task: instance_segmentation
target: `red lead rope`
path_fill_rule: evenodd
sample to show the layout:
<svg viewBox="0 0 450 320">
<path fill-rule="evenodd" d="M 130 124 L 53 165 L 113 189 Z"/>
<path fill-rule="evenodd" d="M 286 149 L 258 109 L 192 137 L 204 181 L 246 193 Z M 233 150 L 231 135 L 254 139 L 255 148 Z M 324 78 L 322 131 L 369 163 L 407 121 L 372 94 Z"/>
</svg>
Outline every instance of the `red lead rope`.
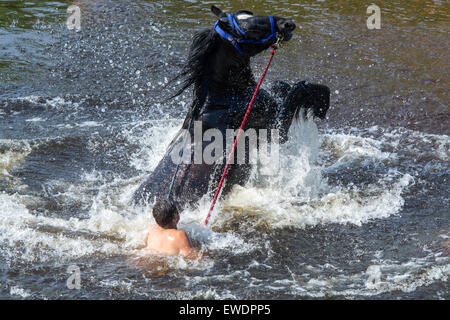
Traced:
<svg viewBox="0 0 450 320">
<path fill-rule="evenodd" d="M 277 45 L 270 46 L 273 48 L 272 52 L 266 67 L 256 88 L 248 107 L 242 122 L 237 135 L 232 149 L 230 153 L 223 173 L 220 180 L 219 185 L 216 192 L 204 223 L 207 225 L 209 221 L 211 214 L 216 202 L 223 184 L 226 175 L 235 150 L 240 136 L 243 128 L 245 124 L 257 94 L 264 79 L 277 49 Z"/>
</svg>

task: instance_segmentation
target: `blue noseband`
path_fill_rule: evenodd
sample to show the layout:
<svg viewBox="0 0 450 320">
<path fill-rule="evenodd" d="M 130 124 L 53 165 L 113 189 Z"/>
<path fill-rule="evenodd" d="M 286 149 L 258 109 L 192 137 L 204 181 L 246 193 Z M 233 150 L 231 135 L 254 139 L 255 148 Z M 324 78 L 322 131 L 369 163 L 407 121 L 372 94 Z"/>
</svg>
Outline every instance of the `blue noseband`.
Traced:
<svg viewBox="0 0 450 320">
<path fill-rule="evenodd" d="M 272 40 L 272 44 L 275 43 L 276 38 L 276 34 L 275 29 L 274 20 L 272 16 L 269 16 L 270 21 L 271 25 L 271 34 L 263 39 L 257 40 L 253 40 L 243 39 L 237 38 L 227 33 L 222 29 L 221 29 L 219 25 L 219 21 L 216 22 L 214 28 L 217 33 L 225 39 L 230 41 L 239 53 L 243 56 L 246 56 L 240 47 L 238 43 L 243 43 L 260 44 L 265 43 Z M 221 19 L 222 21 L 226 19 L 230 23 L 231 30 L 235 31 L 236 30 L 240 35 L 245 36 L 245 32 L 240 28 L 235 18 L 235 14 L 228 14 L 226 18 Z"/>
</svg>

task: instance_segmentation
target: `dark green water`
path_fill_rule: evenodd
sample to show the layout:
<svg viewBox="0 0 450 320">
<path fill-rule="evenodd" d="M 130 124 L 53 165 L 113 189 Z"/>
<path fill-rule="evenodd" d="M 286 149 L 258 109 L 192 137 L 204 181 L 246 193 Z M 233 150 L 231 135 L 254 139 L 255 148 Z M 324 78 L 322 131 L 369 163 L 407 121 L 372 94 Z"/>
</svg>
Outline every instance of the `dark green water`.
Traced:
<svg viewBox="0 0 450 320">
<path fill-rule="evenodd" d="M 284 167 L 279 176 L 262 185 L 253 180 L 221 203 L 210 230 L 200 226 L 208 207 L 208 201 L 199 203 L 199 209 L 182 213 L 181 226 L 211 254 L 205 261 L 187 262 L 180 258 L 159 262 L 141 260 L 144 232 L 152 223 L 148 211 L 128 206 L 133 192 L 155 166 L 183 119 L 190 98 L 188 94 L 165 104 L 163 86 L 182 66 L 194 31 L 214 25 L 209 1 L 77 1 L 81 9 L 81 32 L 66 29 L 68 1 L 0 1 L 0 297 L 10 299 L 84 298 L 169 299 L 185 298 L 232 299 L 398 299 L 448 299 L 449 253 L 449 48 L 449 1 L 381 1 L 381 30 L 368 30 L 366 9 L 373 1 L 224 1 L 219 4 L 225 10 L 250 9 L 256 13 L 292 17 L 298 25 L 293 39 L 278 52 L 265 82 L 305 80 L 327 84 L 332 90 L 332 104 L 326 121 L 303 123 L 291 133 L 291 141 L 282 154 Z M 67 288 L 68 266 L 79 266 L 81 273 L 81 290 Z M 268 56 L 267 52 L 254 59 L 255 74 L 260 75 Z M 373 273 L 370 265 L 380 269 L 380 280 L 374 288 L 365 283 Z"/>
</svg>

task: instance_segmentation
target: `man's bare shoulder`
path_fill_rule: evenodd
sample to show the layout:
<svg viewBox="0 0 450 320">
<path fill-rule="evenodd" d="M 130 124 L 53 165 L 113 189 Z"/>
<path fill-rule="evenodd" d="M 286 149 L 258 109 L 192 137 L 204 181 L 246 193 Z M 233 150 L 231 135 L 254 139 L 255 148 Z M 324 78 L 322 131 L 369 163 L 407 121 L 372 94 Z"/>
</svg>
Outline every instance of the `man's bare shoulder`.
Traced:
<svg viewBox="0 0 450 320">
<path fill-rule="evenodd" d="M 170 230 L 170 234 L 176 241 L 182 243 L 180 242 L 188 241 L 188 238 L 186 232 L 183 230 L 179 230 L 173 229 L 175 230 Z"/>
<path fill-rule="evenodd" d="M 150 228 L 147 234 L 147 239 L 151 237 L 158 237 L 162 235 L 168 236 L 172 239 L 168 239 L 172 241 L 174 240 L 178 241 L 182 240 L 186 238 L 187 240 L 187 236 L 185 232 L 186 231 L 174 229 L 168 229 L 162 230 L 159 228 L 154 226 Z"/>
</svg>

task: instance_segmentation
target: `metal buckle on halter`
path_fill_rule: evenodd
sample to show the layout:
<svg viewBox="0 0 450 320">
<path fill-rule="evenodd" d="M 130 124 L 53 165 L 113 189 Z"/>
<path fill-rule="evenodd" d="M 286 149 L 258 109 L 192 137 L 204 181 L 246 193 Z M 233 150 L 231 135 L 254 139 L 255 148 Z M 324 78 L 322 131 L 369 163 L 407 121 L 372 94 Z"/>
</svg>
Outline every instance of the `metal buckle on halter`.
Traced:
<svg viewBox="0 0 450 320">
<path fill-rule="evenodd" d="M 271 45 L 272 48 L 276 50 L 276 49 L 281 48 L 281 44 L 284 39 L 284 36 L 282 34 L 278 33 L 277 32 L 276 39 L 275 43 Z"/>
<path fill-rule="evenodd" d="M 276 40 L 276 41 L 275 45 L 280 48 L 281 46 L 281 44 L 284 39 L 284 35 L 281 33 L 277 33 Z"/>
</svg>

